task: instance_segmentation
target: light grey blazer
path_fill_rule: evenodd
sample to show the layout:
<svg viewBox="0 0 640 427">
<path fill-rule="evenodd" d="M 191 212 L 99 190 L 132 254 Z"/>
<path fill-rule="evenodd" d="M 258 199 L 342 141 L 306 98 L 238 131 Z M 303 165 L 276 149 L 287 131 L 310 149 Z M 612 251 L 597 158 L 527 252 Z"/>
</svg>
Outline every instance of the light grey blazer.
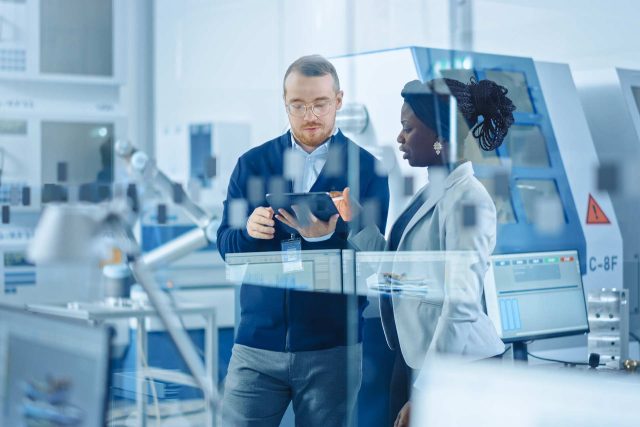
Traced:
<svg viewBox="0 0 640 427">
<path fill-rule="evenodd" d="M 444 256 L 453 251 L 468 251 L 474 255 L 475 262 L 464 267 L 449 267 L 445 275 L 442 298 L 436 299 L 424 297 L 409 298 L 392 296 L 393 311 L 401 350 L 408 365 L 414 369 L 420 369 L 427 357 L 441 353 L 453 354 L 472 359 L 480 359 L 494 356 L 504 351 L 504 345 L 500 339 L 493 324 L 483 310 L 482 301 L 484 277 L 488 267 L 489 258 L 496 244 L 496 209 L 490 196 L 482 184 L 475 178 L 471 162 L 465 162 L 453 170 L 444 181 L 443 192 L 430 191 L 428 183 L 413 197 L 408 207 L 418 198 L 423 198 L 424 202 L 405 228 L 398 246 L 398 251 L 445 251 Z M 355 249 L 370 251 L 389 250 L 389 244 L 375 226 L 370 226 L 349 239 Z M 381 311 L 383 327 L 389 344 L 390 318 Z M 465 208 L 467 213 L 467 224 L 462 223 Z"/>
</svg>

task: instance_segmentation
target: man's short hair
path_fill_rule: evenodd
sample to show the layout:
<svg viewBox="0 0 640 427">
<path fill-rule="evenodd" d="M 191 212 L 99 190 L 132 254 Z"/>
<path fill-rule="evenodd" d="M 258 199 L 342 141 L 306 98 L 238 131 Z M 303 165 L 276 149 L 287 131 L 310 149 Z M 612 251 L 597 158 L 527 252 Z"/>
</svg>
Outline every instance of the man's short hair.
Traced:
<svg viewBox="0 0 640 427">
<path fill-rule="evenodd" d="M 286 93 L 285 83 L 288 76 L 293 72 L 297 72 L 306 77 L 320 77 L 328 74 L 332 76 L 334 83 L 334 89 L 336 92 L 340 91 L 340 85 L 338 76 L 335 67 L 327 59 L 320 55 L 309 55 L 300 57 L 289 66 L 285 74 L 283 81 L 283 93 Z"/>
</svg>

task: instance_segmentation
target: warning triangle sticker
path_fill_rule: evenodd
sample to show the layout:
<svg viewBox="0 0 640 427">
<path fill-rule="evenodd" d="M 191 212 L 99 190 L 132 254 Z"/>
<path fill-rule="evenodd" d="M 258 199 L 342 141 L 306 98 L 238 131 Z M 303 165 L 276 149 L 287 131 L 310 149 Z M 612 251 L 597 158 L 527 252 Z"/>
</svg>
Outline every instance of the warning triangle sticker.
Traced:
<svg viewBox="0 0 640 427">
<path fill-rule="evenodd" d="M 589 194 L 587 218 L 586 223 L 589 224 L 611 224 L 608 218 L 604 212 L 599 205 L 592 196 L 593 195 Z"/>
</svg>

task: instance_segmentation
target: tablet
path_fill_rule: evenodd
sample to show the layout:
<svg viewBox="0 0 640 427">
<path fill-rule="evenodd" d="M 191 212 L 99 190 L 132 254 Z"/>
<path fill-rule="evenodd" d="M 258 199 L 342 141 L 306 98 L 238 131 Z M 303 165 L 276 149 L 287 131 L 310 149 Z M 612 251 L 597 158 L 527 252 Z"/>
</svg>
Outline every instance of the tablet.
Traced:
<svg viewBox="0 0 640 427">
<path fill-rule="evenodd" d="M 337 209 L 328 192 L 311 192 L 309 193 L 294 193 L 266 194 L 267 201 L 277 214 L 280 208 L 287 210 L 290 214 L 296 214 L 290 206 L 297 205 L 301 209 L 307 209 L 319 219 L 326 222 L 332 216 L 338 213 Z"/>
</svg>

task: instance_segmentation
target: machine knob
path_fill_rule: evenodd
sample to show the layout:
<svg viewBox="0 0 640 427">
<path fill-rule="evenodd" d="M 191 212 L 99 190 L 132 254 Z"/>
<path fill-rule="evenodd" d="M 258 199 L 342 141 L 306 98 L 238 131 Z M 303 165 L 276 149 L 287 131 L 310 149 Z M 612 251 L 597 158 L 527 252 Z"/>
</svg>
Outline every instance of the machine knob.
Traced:
<svg viewBox="0 0 640 427">
<path fill-rule="evenodd" d="M 139 173 L 143 173 L 149 162 L 149 157 L 144 153 L 139 151 L 134 153 L 131 159 L 131 167 Z"/>
<path fill-rule="evenodd" d="M 118 139 L 115 143 L 115 151 L 118 156 L 123 157 L 127 157 L 133 153 L 134 149 L 134 148 L 132 144 L 128 141 L 123 139 Z"/>
<path fill-rule="evenodd" d="M 629 372 L 635 372 L 640 365 L 640 361 L 638 360 L 628 359 L 623 362 L 624 369 Z"/>
</svg>

